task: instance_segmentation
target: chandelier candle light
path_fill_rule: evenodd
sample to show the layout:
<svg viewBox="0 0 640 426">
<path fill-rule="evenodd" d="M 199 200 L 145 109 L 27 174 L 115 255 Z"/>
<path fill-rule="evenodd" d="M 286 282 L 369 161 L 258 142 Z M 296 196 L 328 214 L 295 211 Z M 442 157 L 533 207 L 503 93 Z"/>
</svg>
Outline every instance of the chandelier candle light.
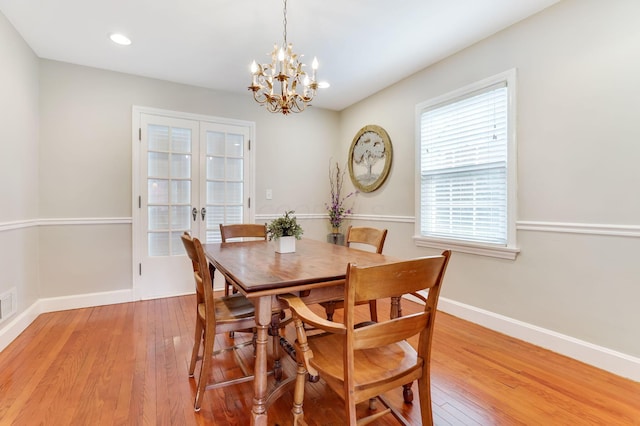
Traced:
<svg viewBox="0 0 640 426">
<path fill-rule="evenodd" d="M 254 60 L 251 65 L 252 85 L 247 88 L 253 92 L 254 99 L 260 104 L 265 106 L 269 112 L 286 114 L 302 112 L 314 97 L 318 86 L 316 78 L 316 71 L 318 67 L 318 60 L 313 58 L 311 79 L 303 69 L 306 65 L 300 62 L 298 55 L 293 52 L 292 44 L 287 42 L 287 0 L 283 0 L 284 29 L 283 33 L 284 41 L 281 47 L 275 44 L 271 56 L 272 60 L 270 64 L 259 64 Z M 276 89 L 274 94 L 274 86 L 279 82 L 279 91 Z M 303 86 L 302 94 L 297 92 L 299 86 Z"/>
</svg>

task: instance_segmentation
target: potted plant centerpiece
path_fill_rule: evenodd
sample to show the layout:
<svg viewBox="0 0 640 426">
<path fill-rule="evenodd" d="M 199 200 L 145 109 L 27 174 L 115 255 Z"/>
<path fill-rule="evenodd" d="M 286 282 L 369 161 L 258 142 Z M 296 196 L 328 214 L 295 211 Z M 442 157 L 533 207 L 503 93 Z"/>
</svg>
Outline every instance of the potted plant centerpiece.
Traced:
<svg viewBox="0 0 640 426">
<path fill-rule="evenodd" d="M 297 222 L 297 218 L 292 214 L 296 213 L 292 210 L 285 212 L 284 216 L 274 219 L 267 227 L 267 232 L 269 236 L 269 240 L 275 240 L 276 246 L 276 252 L 281 253 L 288 253 L 295 252 L 295 240 L 300 239 L 303 232 L 303 230 Z"/>
</svg>

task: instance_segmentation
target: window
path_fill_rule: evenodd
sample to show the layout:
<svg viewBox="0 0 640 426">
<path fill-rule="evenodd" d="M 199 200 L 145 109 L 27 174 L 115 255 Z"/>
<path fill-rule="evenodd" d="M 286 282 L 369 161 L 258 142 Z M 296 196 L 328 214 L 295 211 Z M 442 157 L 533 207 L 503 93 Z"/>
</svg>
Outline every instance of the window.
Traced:
<svg viewBox="0 0 640 426">
<path fill-rule="evenodd" d="M 515 105 L 515 71 L 512 70 L 421 104 L 417 106 L 419 182 L 416 186 L 418 203 L 416 241 L 418 245 L 441 248 L 448 247 L 461 251 L 514 259 L 518 251 L 515 247 L 515 133 L 514 129 Z"/>
</svg>

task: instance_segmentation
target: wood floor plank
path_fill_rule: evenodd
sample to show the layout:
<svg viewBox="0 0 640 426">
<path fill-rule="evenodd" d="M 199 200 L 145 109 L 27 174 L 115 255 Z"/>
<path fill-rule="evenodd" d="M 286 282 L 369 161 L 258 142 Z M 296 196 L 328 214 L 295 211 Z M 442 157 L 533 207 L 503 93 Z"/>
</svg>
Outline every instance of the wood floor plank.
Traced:
<svg viewBox="0 0 640 426">
<path fill-rule="evenodd" d="M 79 316 L 69 312 L 61 314 L 61 321 L 54 321 L 44 334 L 44 336 L 34 336 L 35 340 L 39 342 L 27 358 L 24 353 L 14 365 L 24 376 L 15 377 L 17 384 L 16 393 L 3 399 L 3 405 L 10 404 L 5 411 L 0 412 L 1 419 L 9 424 L 16 422 L 18 418 L 24 418 L 29 416 L 20 414 L 33 404 L 39 403 L 32 398 L 42 381 L 51 373 L 51 365 L 56 362 L 62 349 L 77 325 L 85 320 L 87 311 L 82 311 Z"/>
<path fill-rule="evenodd" d="M 164 408 L 163 406 L 158 407 L 156 373 L 156 367 L 161 368 L 158 364 L 157 351 L 157 340 L 161 335 L 158 330 L 159 323 L 162 319 L 158 307 L 158 301 L 154 300 L 149 303 L 149 309 L 147 319 L 149 326 L 147 334 L 141 337 L 146 340 L 144 362 L 142 366 L 144 373 L 144 377 L 142 381 L 143 403 L 142 407 L 143 419 L 143 424 L 157 424 L 157 417 Z"/>
<path fill-rule="evenodd" d="M 142 301 L 136 303 L 136 307 L 130 328 L 134 333 L 129 337 L 132 341 L 132 370 L 130 374 L 122 379 L 126 384 L 121 388 L 116 409 L 114 416 L 114 423 L 118 425 L 124 425 L 143 424 L 145 406 L 144 402 L 145 392 L 145 377 L 147 361 L 147 347 L 150 330 L 149 329 L 149 318 L 151 314 L 149 311 L 152 306 L 152 301 Z"/>
<path fill-rule="evenodd" d="M 109 362 L 116 361 L 109 348 L 119 340 L 120 336 L 112 332 L 117 329 L 121 330 L 123 326 L 121 318 L 125 314 L 118 305 L 110 305 L 99 308 L 93 308 L 88 322 L 91 333 L 87 337 L 85 360 L 79 372 L 78 378 L 83 380 L 76 380 L 73 393 L 77 408 L 69 424 L 85 424 L 99 420 L 105 408 L 106 394 L 108 387 L 107 382 L 108 378 L 104 376 L 109 374 Z M 119 380 L 113 382 L 114 386 L 119 384 Z M 101 337 L 95 340 L 94 335 Z"/>
<path fill-rule="evenodd" d="M 206 392 L 200 413 L 192 411 L 196 380 L 188 377 L 188 365 L 193 339 L 195 296 L 180 297 L 43 314 L 0 354 L 0 424 L 75 425 L 245 425 L 249 423 L 253 391 L 251 382 Z M 436 425 L 476 426 L 483 425 L 640 425 L 640 384 L 617 376 L 442 313 L 437 314 L 431 368 L 434 420 Z M 307 386 L 304 409 L 308 425 L 344 425 L 342 401 L 321 381 Z M 282 426 L 290 425 L 292 392 L 288 391 L 269 408 L 270 424 Z M 419 405 L 405 405 L 399 388 L 384 395 L 412 424 L 420 424 Z M 230 352 L 220 355 L 211 377 L 219 379 L 240 375 Z M 222 335 L 217 337 L 216 346 L 252 339 L 251 334 L 237 333 L 234 339 Z M 253 350 L 249 345 L 240 352 L 242 358 L 251 368 L 253 360 Z M 295 375 L 295 364 L 286 358 L 283 362 L 285 376 Z M 397 425 L 392 416 L 385 416 L 372 424 L 379 426 Z M 389 303 L 381 300 L 379 316 L 388 317 Z M 408 314 L 417 307 L 405 301 L 402 309 Z M 368 306 L 359 311 L 363 320 L 368 318 Z M 357 409 L 362 413 L 368 408 L 362 403 Z M 294 331 L 287 329 L 287 338 L 293 338 Z"/>
<path fill-rule="evenodd" d="M 63 399 L 70 398 L 77 402 L 81 401 L 83 395 L 82 391 L 86 383 L 91 381 L 90 376 L 92 362 L 95 352 L 92 353 L 92 328 L 85 326 L 90 323 L 94 311 L 90 308 L 75 312 L 85 318 L 75 328 L 55 358 L 43 380 L 39 383 L 35 392 L 31 395 L 33 411 L 26 414 L 33 421 L 37 423 L 48 421 L 54 421 L 62 423 L 70 423 L 76 410 L 83 405 L 79 403 L 74 406 L 69 406 L 62 410 L 56 410 L 56 403 Z"/>
</svg>

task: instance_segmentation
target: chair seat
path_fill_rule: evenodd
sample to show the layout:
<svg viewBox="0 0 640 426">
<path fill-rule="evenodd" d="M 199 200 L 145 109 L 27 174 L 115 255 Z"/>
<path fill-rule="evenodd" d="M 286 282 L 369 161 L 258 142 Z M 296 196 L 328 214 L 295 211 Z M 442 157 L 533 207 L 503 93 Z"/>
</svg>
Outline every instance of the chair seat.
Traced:
<svg viewBox="0 0 640 426">
<path fill-rule="evenodd" d="M 239 319 L 243 323 L 242 328 L 251 329 L 255 325 L 255 321 L 254 317 L 255 313 L 253 304 L 243 295 L 239 293 L 236 293 L 231 295 L 218 298 L 214 300 L 215 317 L 219 332 L 225 332 L 227 323 L 231 327 L 237 330 L 239 325 Z M 198 315 L 204 321 L 206 314 L 206 308 L 204 303 L 198 304 Z"/>
<path fill-rule="evenodd" d="M 389 345 L 373 348 L 354 351 L 355 362 L 354 381 L 356 390 L 365 390 L 368 385 L 394 379 L 399 376 L 406 377 L 408 370 L 420 372 L 424 361 L 418 357 L 416 352 L 407 341 L 401 341 Z M 329 384 L 333 383 L 340 384 L 345 376 L 344 371 L 344 363 L 336 361 L 336 355 L 341 355 L 344 350 L 344 336 L 335 334 L 328 334 L 308 337 L 309 348 L 313 351 L 313 357 L 309 360 L 311 365 L 321 372 L 321 377 Z M 418 378 L 418 373 L 414 379 Z"/>
<path fill-rule="evenodd" d="M 218 298 L 215 299 L 216 319 L 218 321 L 224 320 L 230 318 L 242 318 L 251 316 L 254 316 L 254 305 L 243 295 L 239 293 L 235 293 L 235 294 Z"/>
</svg>

